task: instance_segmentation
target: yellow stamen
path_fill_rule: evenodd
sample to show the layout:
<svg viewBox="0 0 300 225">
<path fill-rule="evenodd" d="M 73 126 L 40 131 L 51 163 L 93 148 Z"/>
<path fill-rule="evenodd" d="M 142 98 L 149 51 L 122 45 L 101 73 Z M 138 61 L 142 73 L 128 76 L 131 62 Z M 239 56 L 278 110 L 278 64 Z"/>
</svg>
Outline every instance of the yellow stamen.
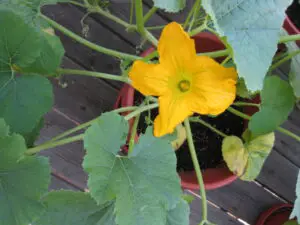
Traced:
<svg viewBox="0 0 300 225">
<path fill-rule="evenodd" d="M 187 80 L 183 80 L 179 82 L 178 87 L 179 88 L 181 92 L 185 92 L 189 90 L 190 88 L 190 82 Z"/>
</svg>

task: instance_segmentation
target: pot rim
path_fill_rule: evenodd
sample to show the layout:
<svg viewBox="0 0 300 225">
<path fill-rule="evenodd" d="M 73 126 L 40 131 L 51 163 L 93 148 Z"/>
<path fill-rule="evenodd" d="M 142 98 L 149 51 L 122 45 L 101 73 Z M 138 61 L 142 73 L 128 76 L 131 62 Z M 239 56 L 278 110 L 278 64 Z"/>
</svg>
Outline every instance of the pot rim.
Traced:
<svg viewBox="0 0 300 225">
<path fill-rule="evenodd" d="M 254 224 L 257 225 L 265 225 L 265 223 L 271 215 L 272 215 L 278 211 L 284 209 L 284 208 L 292 210 L 293 206 L 292 204 L 288 204 L 284 203 L 286 204 L 279 204 L 275 205 L 269 209 L 263 212 L 259 217 L 256 223 Z"/>
</svg>

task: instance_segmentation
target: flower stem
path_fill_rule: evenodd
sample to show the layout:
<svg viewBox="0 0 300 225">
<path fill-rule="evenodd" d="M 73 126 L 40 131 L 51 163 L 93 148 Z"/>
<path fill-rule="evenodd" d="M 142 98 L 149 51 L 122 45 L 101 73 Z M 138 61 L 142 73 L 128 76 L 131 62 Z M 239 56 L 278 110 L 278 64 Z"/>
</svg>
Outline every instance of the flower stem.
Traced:
<svg viewBox="0 0 300 225">
<path fill-rule="evenodd" d="M 183 25 L 184 30 L 188 25 L 190 21 L 190 20 L 194 14 L 194 12 L 198 6 L 198 4 L 201 4 L 201 0 L 196 0 L 186 19 Z"/>
<path fill-rule="evenodd" d="M 196 0 L 195 4 L 194 2 L 193 10 L 193 14 L 191 22 L 190 21 L 188 31 L 190 32 L 194 24 L 195 20 L 196 16 L 197 17 L 199 10 L 200 12 L 201 4 L 201 0 Z M 207 24 L 205 23 L 204 23 L 205 25 Z"/>
<path fill-rule="evenodd" d="M 300 54 L 300 50 L 295 50 L 297 51 L 294 51 L 288 54 L 288 55 L 277 62 L 273 64 L 270 68 L 270 71 L 272 71 L 278 67 L 292 58 L 298 54 Z"/>
<path fill-rule="evenodd" d="M 223 49 L 225 50 L 221 50 L 212 52 L 200 53 L 196 55 L 203 56 L 208 56 L 212 58 L 216 58 L 230 55 L 230 50 L 228 49 Z"/>
<path fill-rule="evenodd" d="M 60 68 L 56 71 L 60 74 L 68 74 L 77 75 L 90 76 L 94 77 L 107 79 L 119 81 L 127 83 L 130 83 L 130 81 L 127 77 L 115 75 L 105 73 L 101 73 L 92 71 L 81 70 L 71 69 L 66 69 Z"/>
<path fill-rule="evenodd" d="M 191 122 L 197 122 L 203 125 L 211 130 L 217 134 L 225 138 L 226 136 L 227 138 L 227 135 L 221 131 L 214 127 L 210 124 L 203 120 L 199 117 L 190 117 L 189 120 Z"/>
<path fill-rule="evenodd" d="M 300 40 L 300 34 L 295 34 L 297 35 L 291 35 L 283 36 L 279 39 L 279 43 L 285 43 L 287 42 Z"/>
<path fill-rule="evenodd" d="M 193 36 L 201 32 L 207 28 L 207 25 L 206 24 L 202 24 L 202 25 L 190 31 L 189 34 L 191 36 Z"/>
<path fill-rule="evenodd" d="M 158 9 L 157 7 L 153 6 L 146 14 L 143 19 L 143 23 L 145 24 L 151 17 Z"/>
<path fill-rule="evenodd" d="M 122 59 L 134 60 L 141 59 L 143 58 L 137 56 L 128 54 L 126 53 L 122 53 L 118 51 L 109 49 L 95 44 L 83 38 L 69 30 L 57 23 L 51 19 L 41 14 L 40 13 L 40 17 L 44 19 L 46 21 L 54 28 L 58 30 L 67 36 L 88 47 L 96 51 L 109 55 Z"/>
<path fill-rule="evenodd" d="M 202 221 L 207 221 L 207 204 L 205 188 L 203 179 L 200 166 L 198 160 L 194 144 L 193 140 L 192 133 L 188 117 L 187 119 L 184 120 L 184 123 L 187 135 L 187 139 L 189 148 L 193 163 L 196 174 L 200 188 L 200 193 L 202 200 Z"/>
<path fill-rule="evenodd" d="M 133 149 L 135 142 L 135 138 L 137 131 L 137 129 L 140 117 L 140 114 L 138 114 L 135 119 L 134 122 L 134 123 L 131 130 L 131 134 L 130 138 L 129 143 L 128 153 L 130 154 L 133 150 Z"/>
<path fill-rule="evenodd" d="M 260 104 L 253 103 L 243 102 L 234 102 L 233 105 L 238 106 L 245 106 L 258 107 L 259 109 L 260 105 Z"/>
<path fill-rule="evenodd" d="M 65 137 L 69 135 L 85 128 L 89 126 L 98 120 L 100 116 L 94 119 L 79 125 L 59 135 L 48 141 L 47 140 L 48 144 L 50 142 L 56 141 Z M 127 107 L 124 107 L 110 111 L 113 112 L 119 113 L 123 112 L 130 111 L 134 110 L 138 108 L 137 106 L 131 106 Z"/>
<path fill-rule="evenodd" d="M 82 140 L 84 136 L 84 134 L 82 134 L 75 136 L 71 137 L 61 140 L 54 142 L 47 142 L 41 145 L 31 148 L 30 148 L 24 153 L 27 155 L 32 155 L 37 153 L 43 150 L 59 146 L 63 145 L 77 141 Z"/>
<path fill-rule="evenodd" d="M 158 103 L 152 103 L 154 104 L 150 104 L 145 106 L 140 107 L 136 110 L 132 112 L 124 117 L 125 120 L 129 120 L 134 117 L 145 111 L 150 110 L 148 109 L 153 109 L 158 107 Z"/>
<path fill-rule="evenodd" d="M 288 130 L 281 127 L 277 127 L 276 130 L 284 134 L 293 138 L 298 141 L 300 141 L 300 136 L 297 135 Z M 250 116 L 239 111 L 231 107 L 230 106 L 227 110 L 232 113 L 244 119 L 250 120 L 251 118 Z"/>
</svg>

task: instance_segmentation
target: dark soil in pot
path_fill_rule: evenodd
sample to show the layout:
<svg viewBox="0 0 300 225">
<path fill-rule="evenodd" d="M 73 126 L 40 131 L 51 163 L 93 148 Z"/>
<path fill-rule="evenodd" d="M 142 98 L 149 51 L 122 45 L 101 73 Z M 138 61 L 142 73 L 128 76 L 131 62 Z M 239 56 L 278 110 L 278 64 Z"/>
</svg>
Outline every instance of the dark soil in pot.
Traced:
<svg viewBox="0 0 300 225">
<path fill-rule="evenodd" d="M 294 0 L 291 6 L 290 5 L 286 11 L 287 14 L 297 28 L 300 29 L 300 5 L 299 0 Z"/>
<path fill-rule="evenodd" d="M 194 141 L 197 154 L 201 169 L 224 167 L 225 163 L 223 160 L 221 149 L 223 137 L 219 136 L 214 132 L 209 129 L 198 123 L 191 123 L 191 127 L 193 132 L 194 137 Z M 217 117 L 213 118 L 206 116 L 201 116 L 201 118 L 226 134 L 231 135 L 241 136 L 243 132 L 244 128 L 244 120 L 234 115 L 229 112 L 225 112 Z M 177 161 L 177 171 L 190 171 L 194 170 L 192 161 L 190 156 L 187 141 L 176 151 Z M 138 133 L 144 133 L 147 127 L 145 118 L 148 117 L 148 111 L 141 114 L 138 126 Z M 143 98 L 141 94 L 135 92 L 135 104 L 140 104 Z M 151 111 L 151 119 L 153 122 L 158 113 L 158 109 L 156 109 Z"/>
</svg>

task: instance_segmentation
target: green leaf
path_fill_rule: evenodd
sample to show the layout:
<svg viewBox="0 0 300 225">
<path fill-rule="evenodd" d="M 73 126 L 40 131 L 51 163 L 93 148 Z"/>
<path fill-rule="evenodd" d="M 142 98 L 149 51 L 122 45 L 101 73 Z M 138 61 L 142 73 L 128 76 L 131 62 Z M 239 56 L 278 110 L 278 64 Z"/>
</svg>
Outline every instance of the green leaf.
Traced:
<svg viewBox="0 0 300 225">
<path fill-rule="evenodd" d="M 166 225 L 188 225 L 189 223 L 189 219 L 190 209 L 188 204 L 185 200 L 181 199 L 181 201 L 177 204 L 175 208 L 169 211 L 167 217 L 167 221 Z"/>
<path fill-rule="evenodd" d="M 62 224 L 67 225 L 104 225 L 115 225 L 114 220 L 113 207 L 113 203 L 109 202 L 103 205 L 98 206 L 95 201 L 91 198 L 89 194 L 81 192 L 77 192 L 61 190 L 62 191 L 57 191 L 51 192 L 42 199 L 46 209 L 45 213 L 32 225 L 58 225 Z"/>
<path fill-rule="evenodd" d="M 28 225 L 40 215 L 43 211 L 43 206 L 39 200 L 42 195 L 47 192 L 50 179 L 50 169 L 48 161 L 46 158 L 33 156 L 29 157 L 24 156 L 24 152 L 26 151 L 26 146 L 24 138 L 18 134 L 9 134 L 7 125 L 5 124 L 3 119 L 0 119 L 0 135 L 1 133 L 0 142 L 0 225 L 6 225 L 10 224 L 17 225 Z"/>
<path fill-rule="evenodd" d="M 87 152 L 83 164 L 84 169 L 89 173 L 88 185 L 92 196 L 99 204 L 116 198 L 116 223 L 119 225 L 166 225 L 167 211 L 174 208 L 181 198 L 182 192 L 180 186 L 179 178 L 176 172 L 176 156 L 171 146 L 167 140 L 155 138 L 152 133 L 152 129 L 147 129 L 146 134 L 139 137 L 139 143 L 135 145 L 133 152 L 128 157 L 119 155 L 120 147 L 126 143 L 128 128 L 128 123 L 119 115 L 115 113 L 105 113 L 86 131 L 84 139 L 84 145 Z"/>
<path fill-rule="evenodd" d="M 22 135 L 24 138 L 26 142 L 28 148 L 33 147 L 36 140 L 39 136 L 40 134 L 40 130 L 43 128 L 44 124 L 44 118 L 41 118 L 39 122 L 36 125 L 32 131 L 28 133 Z"/>
<path fill-rule="evenodd" d="M 264 87 L 261 93 L 261 106 L 260 111 L 254 114 L 251 118 L 249 122 L 249 128 L 254 135 L 260 135 L 269 133 L 273 131 L 285 121 L 287 120 L 289 114 L 293 109 L 296 100 L 294 96 L 293 91 L 289 83 L 275 76 L 270 76 L 265 78 Z"/>
<path fill-rule="evenodd" d="M 300 173 L 299 171 L 296 187 L 296 195 L 297 197 L 295 201 L 293 210 L 290 216 L 290 219 L 294 219 L 292 218 L 297 217 L 298 222 L 300 225 Z"/>
<path fill-rule="evenodd" d="M 291 85 L 293 88 L 294 93 L 297 98 L 300 98 L 300 54 L 298 54 L 292 58 L 291 62 L 291 66 L 289 74 L 289 81 Z M 296 51 L 300 51 L 300 49 L 296 43 L 294 42 L 287 42 L 286 44 L 289 53 L 292 53 Z M 288 33 L 286 32 L 285 32 L 286 34 Z"/>
<path fill-rule="evenodd" d="M 165 10 L 167 12 L 171 12 L 173 13 L 178 12 L 184 8 L 186 4 L 186 0 L 153 0 L 155 8 L 156 7 Z"/>
<path fill-rule="evenodd" d="M 56 70 L 60 66 L 62 59 L 64 55 L 64 48 L 59 38 L 54 35 L 49 34 L 45 32 L 42 32 L 43 40 L 44 45 L 43 43 L 39 57 L 31 64 L 27 67 L 26 68 L 22 68 L 22 73 L 35 73 L 47 75 L 51 75 L 55 74 Z"/>
<path fill-rule="evenodd" d="M 184 194 L 182 197 L 186 202 L 190 204 L 191 203 L 194 201 L 195 197 L 191 195 L 187 194 Z"/>
<path fill-rule="evenodd" d="M 282 26 L 285 15 L 285 9 L 291 4 L 292 0 L 266 0 L 262 1 L 252 0 L 224 0 L 220 5 L 220 1 L 206 0 L 202 1 L 203 6 L 212 19 L 216 30 L 220 36 L 226 36 L 228 43 L 232 46 L 233 52 L 233 57 L 236 64 L 239 76 L 244 78 L 248 89 L 252 91 L 261 90 L 263 85 L 263 79 L 268 70 L 277 49 L 277 45 L 279 38 L 279 32 Z"/>
<path fill-rule="evenodd" d="M 42 46 L 40 35 L 36 29 L 27 23 L 25 21 L 23 17 L 10 9 L 0 6 L 0 22 L 1 26 L 0 35 L 0 72 L 6 72 L 11 71 L 12 67 L 16 70 L 19 68 L 25 67 L 29 65 L 39 56 L 40 52 L 41 44 Z"/>
<path fill-rule="evenodd" d="M 298 221 L 292 220 L 294 221 L 288 221 L 283 224 L 284 225 L 298 225 L 300 224 L 296 222 Z"/>
<path fill-rule="evenodd" d="M 275 138 L 274 132 L 268 134 L 252 138 L 245 142 L 245 145 L 239 137 L 233 136 L 229 136 L 223 139 L 222 149 L 223 157 L 227 164 L 229 169 L 233 172 L 237 174 L 242 180 L 251 181 L 255 179 L 259 174 L 265 161 L 271 150 L 274 144 Z"/>
<path fill-rule="evenodd" d="M 11 128 L 12 131 L 25 135 L 32 132 L 39 122 L 44 114 L 49 111 L 52 105 L 53 101 L 52 87 L 49 81 L 45 78 L 38 75 L 25 75 L 17 77 L 18 76 L 8 73 L 2 73 L 0 77 L 0 117 L 3 117 L 7 123 Z"/>
<path fill-rule="evenodd" d="M 239 78 L 236 86 L 237 88 L 237 90 L 236 91 L 238 96 L 244 98 L 249 98 L 247 99 L 251 98 L 251 92 L 247 89 L 244 78 Z"/>
</svg>

